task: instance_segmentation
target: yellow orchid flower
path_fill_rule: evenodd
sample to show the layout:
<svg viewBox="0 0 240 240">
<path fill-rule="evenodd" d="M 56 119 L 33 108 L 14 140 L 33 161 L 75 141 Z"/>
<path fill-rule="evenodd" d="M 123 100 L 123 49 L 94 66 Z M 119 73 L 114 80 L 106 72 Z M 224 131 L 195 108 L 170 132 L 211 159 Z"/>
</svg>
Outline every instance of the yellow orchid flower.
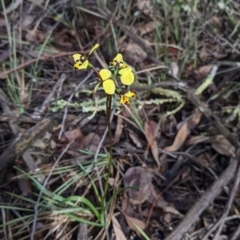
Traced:
<svg viewBox="0 0 240 240">
<path fill-rule="evenodd" d="M 99 72 L 100 77 L 101 75 L 101 79 L 100 79 L 102 82 L 103 88 L 106 94 L 113 95 L 115 93 L 115 89 L 116 89 L 114 81 L 111 78 L 112 74 L 110 70 L 106 69 L 102 69 Z"/>
<path fill-rule="evenodd" d="M 79 69 L 77 70 L 87 69 L 89 65 L 89 61 L 88 59 L 92 52 L 99 47 L 99 44 L 95 44 L 86 57 L 80 54 L 75 54 L 72 56 L 74 60 L 75 64 L 74 63 L 74 68 Z"/>
<path fill-rule="evenodd" d="M 118 73 L 120 75 L 120 79 L 122 83 L 122 84 L 127 85 L 131 85 L 134 81 L 134 75 L 132 71 L 132 68 L 129 66 L 126 67 L 121 69 L 120 69 Z"/>
<path fill-rule="evenodd" d="M 132 68 L 126 64 L 123 60 L 123 58 L 122 54 L 118 53 L 114 59 L 113 58 L 113 62 L 110 62 L 110 65 L 114 67 L 118 67 L 120 69 L 118 73 L 120 75 L 120 79 L 122 83 L 122 84 L 127 85 L 131 85 L 134 81 L 134 75 L 132 71 Z"/>
<path fill-rule="evenodd" d="M 126 104 L 127 106 L 130 102 L 130 98 L 135 97 L 135 93 L 134 93 L 130 91 L 129 91 L 123 95 L 121 95 L 120 100 L 120 105 Z"/>
<path fill-rule="evenodd" d="M 110 62 L 110 65 L 116 67 L 116 66 L 120 68 L 124 68 L 128 66 L 126 65 L 128 64 L 124 63 L 122 54 L 118 53 L 114 59 L 113 58 L 113 62 Z"/>
</svg>

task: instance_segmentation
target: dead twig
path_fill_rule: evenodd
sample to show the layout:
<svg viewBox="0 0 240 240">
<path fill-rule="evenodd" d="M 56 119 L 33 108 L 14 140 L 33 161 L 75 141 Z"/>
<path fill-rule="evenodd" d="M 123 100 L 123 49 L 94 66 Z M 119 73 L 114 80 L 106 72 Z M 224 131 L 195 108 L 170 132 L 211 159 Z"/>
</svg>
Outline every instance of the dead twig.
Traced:
<svg viewBox="0 0 240 240">
<path fill-rule="evenodd" d="M 81 81 L 80 82 L 77 86 L 76 89 L 69 97 L 67 101 L 67 103 L 69 103 L 73 100 L 72 99 L 74 96 L 75 91 L 77 91 L 83 86 L 88 79 L 92 76 L 93 72 L 94 71 L 90 71 L 86 77 Z M 66 106 L 64 110 L 64 113 L 61 126 L 61 131 L 59 133 L 59 138 L 60 140 L 64 131 L 65 122 L 67 118 L 68 108 L 68 106 Z"/>
<path fill-rule="evenodd" d="M 237 173 L 235 176 L 235 180 L 233 186 L 231 190 L 231 193 L 224 211 L 221 217 L 220 218 L 214 225 L 205 235 L 203 239 L 204 240 L 208 240 L 209 237 L 211 233 L 217 229 L 218 226 L 218 230 L 215 235 L 214 240 L 217 240 L 222 229 L 223 225 L 231 207 L 232 203 L 234 199 L 234 197 L 238 188 L 240 180 L 240 168 L 238 167 Z"/>
<path fill-rule="evenodd" d="M 231 239 L 229 240 L 237 240 L 239 238 L 240 234 L 240 224 L 234 233 Z"/>
<path fill-rule="evenodd" d="M 185 216 L 184 218 L 175 229 L 169 236 L 164 239 L 167 240 L 177 240 L 181 239 L 184 233 L 188 231 L 188 230 L 197 219 L 202 212 L 212 203 L 215 198 L 221 191 L 224 185 L 225 186 L 231 180 L 235 173 L 238 165 L 238 161 L 240 157 L 238 153 L 237 158 L 232 158 L 230 164 L 227 168 L 213 184 L 206 192 L 192 207 Z"/>
<path fill-rule="evenodd" d="M 220 223 L 215 225 L 219 225 L 218 230 L 215 235 L 215 236 L 213 240 L 215 240 L 219 239 L 219 236 L 223 227 L 225 220 L 229 212 L 237 190 L 240 182 L 240 167 L 238 166 L 236 175 L 235 176 L 234 184 L 233 185 L 231 191 L 230 196 L 228 200 L 227 204 L 223 213 L 220 219 L 217 221 Z M 239 166 L 239 163 L 238 164 Z"/>
<path fill-rule="evenodd" d="M 191 88 L 187 88 L 186 91 L 188 100 L 200 110 L 210 122 L 214 123 L 220 133 L 237 149 L 238 149 L 239 145 L 238 141 L 233 136 L 227 128 L 223 125 L 218 117 L 209 109 L 207 104 L 203 103 L 195 93 L 195 90 Z"/>
<path fill-rule="evenodd" d="M 49 94 L 46 98 L 41 106 L 37 107 L 33 110 L 36 110 L 33 112 L 32 117 L 34 119 L 38 119 L 42 117 L 40 116 L 44 113 L 52 99 L 53 99 L 53 97 L 58 88 L 61 86 L 67 77 L 66 74 L 61 74 L 60 78 L 58 80 L 54 85 L 52 91 L 51 90 Z"/>
</svg>

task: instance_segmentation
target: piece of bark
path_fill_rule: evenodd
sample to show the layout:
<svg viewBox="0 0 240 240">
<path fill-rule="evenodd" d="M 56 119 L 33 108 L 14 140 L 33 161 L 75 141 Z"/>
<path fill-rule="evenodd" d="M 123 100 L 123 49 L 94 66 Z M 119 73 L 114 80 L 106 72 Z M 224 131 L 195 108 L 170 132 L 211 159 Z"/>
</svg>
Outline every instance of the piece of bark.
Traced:
<svg viewBox="0 0 240 240">
<path fill-rule="evenodd" d="M 52 130 L 55 125 L 56 127 L 57 121 L 57 120 L 53 118 L 47 118 L 36 125 L 30 129 L 23 133 L 19 133 L 15 139 L 10 144 L 0 156 L 0 184 L 1 182 L 5 173 L 9 166 L 13 165 L 16 158 L 23 154 L 33 143 L 35 141 L 45 134 L 45 132 L 50 131 Z"/>
</svg>

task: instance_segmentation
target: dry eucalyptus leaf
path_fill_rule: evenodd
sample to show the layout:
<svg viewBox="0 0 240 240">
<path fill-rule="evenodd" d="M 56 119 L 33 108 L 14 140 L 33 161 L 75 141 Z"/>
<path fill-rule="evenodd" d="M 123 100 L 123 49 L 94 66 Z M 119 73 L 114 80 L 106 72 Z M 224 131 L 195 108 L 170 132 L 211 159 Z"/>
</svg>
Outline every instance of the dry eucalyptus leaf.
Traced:
<svg viewBox="0 0 240 240">
<path fill-rule="evenodd" d="M 219 153 L 219 154 L 224 155 L 230 157 L 235 157 L 236 155 L 236 150 L 234 146 L 222 135 L 217 135 L 214 139 L 211 145 L 212 145 L 213 149 Z"/>
<path fill-rule="evenodd" d="M 48 141 L 52 139 L 52 133 L 48 132 L 46 132 L 44 136 L 42 138 L 43 140 Z"/>
<path fill-rule="evenodd" d="M 138 148 L 142 148 L 143 147 L 141 142 L 139 138 L 135 133 L 128 129 L 129 135 L 129 136 L 133 142 Z"/>
<path fill-rule="evenodd" d="M 144 51 L 143 50 L 139 45 L 133 42 L 129 42 L 125 49 L 124 50 L 125 58 L 129 58 L 130 59 L 135 63 L 139 63 L 143 62 L 143 60 L 147 57 L 147 53 Z"/>
<path fill-rule="evenodd" d="M 44 143 L 42 139 L 37 139 L 33 144 L 32 146 L 42 149 L 46 149 L 47 148 L 47 144 L 45 142 Z"/>
<path fill-rule="evenodd" d="M 68 29 L 65 28 L 63 29 L 59 32 L 57 37 L 56 37 L 58 41 L 58 44 L 65 47 L 70 47 L 72 46 L 71 39 L 75 37 L 74 36 L 72 32 L 73 31 L 71 31 Z"/>
<path fill-rule="evenodd" d="M 153 187 L 151 190 L 151 194 L 149 196 L 147 200 L 149 203 L 154 204 L 154 207 L 157 207 L 162 209 L 166 209 L 168 205 L 168 201 L 167 203 L 161 196 L 159 197 L 155 191 Z"/>
<path fill-rule="evenodd" d="M 199 143 L 206 142 L 209 140 L 209 137 L 201 136 L 193 136 L 191 137 L 187 140 L 185 144 L 188 146 L 195 145 Z"/>
<path fill-rule="evenodd" d="M 197 162 L 203 166 L 207 168 L 207 167 L 211 167 L 213 168 L 215 164 L 213 160 L 212 156 L 210 156 L 206 151 L 205 153 L 199 154 L 196 159 Z"/>
<path fill-rule="evenodd" d="M 207 51 L 205 46 L 204 46 L 200 49 L 199 54 L 199 56 L 202 61 L 205 62 L 209 61 L 211 58 L 211 54 Z"/>
<path fill-rule="evenodd" d="M 160 167 L 159 154 L 159 152 L 156 140 L 155 139 L 155 134 L 157 130 L 157 125 L 154 121 L 150 120 L 151 121 L 146 121 L 144 124 L 145 135 L 152 152 L 154 159 L 159 167 Z"/>
<path fill-rule="evenodd" d="M 169 223 L 172 221 L 172 215 L 169 213 L 167 213 L 165 214 L 163 220 L 164 218 L 164 222 Z"/>
<path fill-rule="evenodd" d="M 193 72 L 197 75 L 197 79 L 201 79 L 206 77 L 211 71 L 214 65 L 210 64 L 208 65 L 207 65 L 200 67 L 196 70 Z"/>
<path fill-rule="evenodd" d="M 141 24 L 138 30 L 139 30 L 140 36 L 142 36 L 153 31 L 155 28 L 155 24 L 152 20 L 151 22 L 149 22 L 145 24 Z"/>
<path fill-rule="evenodd" d="M 35 15 L 25 15 L 24 17 L 23 15 L 22 27 L 24 30 L 27 29 L 31 28 L 32 24 L 33 24 L 36 17 Z"/>
<path fill-rule="evenodd" d="M 32 195 L 32 191 L 31 184 L 30 180 L 26 178 L 19 178 L 18 181 L 18 186 L 22 193 L 22 196 L 30 196 Z"/>
<path fill-rule="evenodd" d="M 45 233 L 44 235 L 44 231 L 41 230 L 44 229 L 46 227 L 46 223 L 38 222 L 36 224 L 36 230 L 34 234 L 34 238 L 32 239 L 36 240 L 40 240 L 44 239 Z"/>
<path fill-rule="evenodd" d="M 140 234 L 136 227 L 137 225 L 140 229 L 144 230 L 146 226 L 144 222 L 136 218 L 131 217 L 126 214 L 124 214 L 125 218 L 126 221 L 130 229 L 134 230 L 137 234 Z"/>
<path fill-rule="evenodd" d="M 86 136 L 85 136 L 82 142 L 83 145 L 91 151 L 94 152 L 96 152 L 97 149 L 100 141 L 101 140 L 99 136 L 100 135 L 98 135 L 95 133 L 90 133 Z"/>
<path fill-rule="evenodd" d="M 153 206 L 159 208 L 163 209 L 164 212 L 167 212 L 181 216 L 183 215 L 175 208 L 173 204 L 169 203 L 162 198 L 162 197 L 157 194 L 153 187 L 151 187 L 151 193 L 148 198 L 147 201 L 152 204 L 155 205 Z"/>
<path fill-rule="evenodd" d="M 196 110 L 194 114 L 189 117 L 181 126 L 176 136 L 172 145 L 164 148 L 165 151 L 172 152 L 176 151 L 182 146 L 194 127 L 200 122 L 202 115 L 202 113 L 198 110 Z"/>
<path fill-rule="evenodd" d="M 179 68 L 176 62 L 171 62 L 170 65 L 170 70 L 172 74 L 175 78 L 179 77 L 177 76 L 179 71 Z"/>
<path fill-rule="evenodd" d="M 57 143 L 53 140 L 50 140 L 50 147 L 51 149 L 55 149 L 57 147 Z"/>
<path fill-rule="evenodd" d="M 179 212 L 174 206 L 172 203 L 172 206 L 165 207 L 167 208 L 163 210 L 165 210 L 165 212 L 170 213 L 183 217 L 184 215 Z"/>
<path fill-rule="evenodd" d="M 76 128 L 77 129 L 74 129 L 64 132 L 63 136 L 67 139 L 68 142 L 71 142 L 76 140 L 77 139 L 82 139 L 83 137 L 83 135 L 80 129 Z"/>
<path fill-rule="evenodd" d="M 152 178 L 152 174 L 149 171 L 142 167 L 138 166 L 139 167 L 132 167 L 128 169 L 123 178 L 124 184 L 130 200 L 133 204 L 140 204 L 146 201 L 150 195 L 152 183 L 151 182 Z M 126 188 L 129 187 L 131 188 Z"/>
<path fill-rule="evenodd" d="M 123 127 L 123 118 L 119 116 L 117 118 L 117 124 L 114 136 L 114 143 L 120 142 L 119 141 L 122 133 Z"/>
<path fill-rule="evenodd" d="M 28 32 L 25 37 L 26 37 L 26 40 L 30 42 L 38 44 L 42 42 L 43 40 L 44 42 L 45 37 L 44 33 L 41 31 L 37 29 L 36 30 L 32 30 L 28 31 Z"/>
<path fill-rule="evenodd" d="M 139 10 L 141 10 L 144 14 L 149 16 L 152 17 L 153 17 L 153 7 L 151 1 L 152 0 L 138 0 L 137 2 L 137 6 Z"/>
<path fill-rule="evenodd" d="M 124 233 L 123 232 L 121 227 L 118 221 L 114 215 L 112 217 L 112 223 L 115 234 L 116 240 L 127 240 L 127 238 L 126 238 Z"/>
</svg>

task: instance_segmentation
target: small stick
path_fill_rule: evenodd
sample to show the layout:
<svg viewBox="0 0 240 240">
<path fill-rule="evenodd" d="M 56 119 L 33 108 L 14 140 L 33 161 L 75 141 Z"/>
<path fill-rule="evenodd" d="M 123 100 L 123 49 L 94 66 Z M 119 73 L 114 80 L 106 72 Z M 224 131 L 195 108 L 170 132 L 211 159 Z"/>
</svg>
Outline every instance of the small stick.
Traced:
<svg viewBox="0 0 240 240">
<path fill-rule="evenodd" d="M 66 74 L 61 74 L 60 78 L 58 80 L 55 84 L 52 90 L 46 98 L 41 106 L 36 108 L 35 109 L 34 113 L 32 114 L 32 118 L 35 119 L 40 119 L 41 115 L 44 113 L 52 99 L 54 95 L 57 90 L 58 87 L 61 86 L 67 77 Z"/>
<path fill-rule="evenodd" d="M 215 240 L 219 239 L 219 236 L 223 227 L 225 220 L 229 212 L 236 193 L 237 192 L 240 181 L 240 168 L 238 165 L 237 171 L 235 175 L 235 178 L 234 183 L 231 190 L 231 193 L 226 206 L 224 212 L 221 217 L 218 221 L 219 222 L 219 226 L 218 231 L 217 231 L 213 240 Z M 238 164 L 239 166 L 239 163 Z"/>
<path fill-rule="evenodd" d="M 238 162 L 236 158 L 232 158 L 231 162 L 225 171 L 220 175 L 219 179 L 215 181 L 212 185 L 200 199 L 195 203 L 175 229 L 169 236 L 164 239 L 167 240 L 178 240 L 182 238 L 184 233 L 188 231 L 188 230 L 197 219 L 202 212 L 212 203 L 215 198 L 221 191 L 224 185 L 225 186 L 231 180 L 235 173 L 237 168 Z M 238 157 L 239 159 L 239 154 Z"/>
<path fill-rule="evenodd" d="M 239 225 L 235 232 L 234 233 L 234 234 L 230 240 L 238 240 L 238 239 L 240 235 L 240 225 Z"/>
<path fill-rule="evenodd" d="M 69 97 L 67 102 L 69 103 L 71 102 L 73 97 L 74 97 L 75 91 L 78 91 L 91 76 L 93 73 L 93 71 L 90 71 L 86 77 L 81 81 L 79 83 L 76 88 L 76 89 Z M 61 132 L 60 130 L 58 138 L 61 139 L 62 135 L 64 131 L 64 127 L 66 119 L 67 119 L 68 107 L 67 105 L 64 110 L 64 113 L 61 126 Z"/>
</svg>

